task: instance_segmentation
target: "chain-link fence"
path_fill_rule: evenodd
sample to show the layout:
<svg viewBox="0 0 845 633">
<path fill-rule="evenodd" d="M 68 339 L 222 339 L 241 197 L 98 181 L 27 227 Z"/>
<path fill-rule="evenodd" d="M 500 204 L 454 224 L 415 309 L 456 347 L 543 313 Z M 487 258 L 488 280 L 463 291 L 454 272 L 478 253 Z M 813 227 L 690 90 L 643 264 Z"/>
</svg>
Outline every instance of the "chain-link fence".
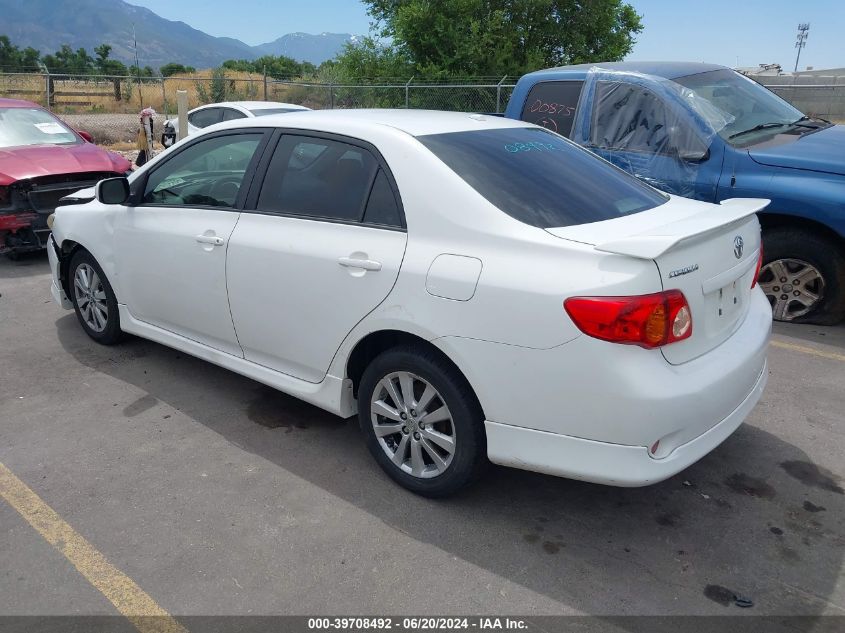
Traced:
<svg viewBox="0 0 845 633">
<path fill-rule="evenodd" d="M 141 77 L 77 76 L 46 74 L 0 74 L 0 96 L 30 100 L 44 105 L 76 127 L 90 132 L 98 143 L 131 142 L 137 133 L 137 113 L 144 107 L 153 107 L 159 114 L 155 127 L 160 126 L 164 117 L 175 116 L 177 92 L 183 90 L 187 93 L 189 109 L 204 104 L 223 101 L 266 100 L 298 104 L 314 109 L 345 108 L 406 108 L 503 113 L 515 85 L 510 79 L 468 79 L 450 83 L 439 83 L 414 80 L 377 83 L 342 84 L 273 80 L 266 76 L 218 70 L 199 72 L 189 77 Z M 759 76 L 754 78 L 807 114 L 845 122 L 845 77 L 785 76 Z"/>
<path fill-rule="evenodd" d="M 845 76 L 778 75 L 780 76 L 753 76 L 752 78 L 768 88 L 806 114 L 845 122 Z"/>
<path fill-rule="evenodd" d="M 264 100 L 266 96 L 266 79 L 261 76 L 250 76 L 245 73 L 224 74 L 211 71 L 188 77 L 160 77 L 76 76 L 49 74 L 0 74 L 0 96 L 30 100 L 49 108 L 57 114 L 134 113 L 145 107 L 152 107 L 161 113 L 175 113 L 177 90 L 187 91 L 189 108 L 208 103 L 227 100 Z"/>
<path fill-rule="evenodd" d="M 465 82 L 461 83 L 449 83 L 413 82 L 377 84 L 331 84 L 294 81 L 269 81 L 268 86 L 269 100 L 299 104 L 315 109 L 350 108 L 405 108 L 481 112 L 503 112 L 515 84 L 505 83 L 504 79 L 496 83 Z"/>
</svg>

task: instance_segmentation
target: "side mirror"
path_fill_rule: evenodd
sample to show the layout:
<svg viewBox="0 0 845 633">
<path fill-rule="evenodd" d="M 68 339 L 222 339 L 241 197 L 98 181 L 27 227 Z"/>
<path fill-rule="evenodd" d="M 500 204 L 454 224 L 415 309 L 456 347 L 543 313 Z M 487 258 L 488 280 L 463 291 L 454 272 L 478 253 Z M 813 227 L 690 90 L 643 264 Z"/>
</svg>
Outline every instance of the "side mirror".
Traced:
<svg viewBox="0 0 845 633">
<path fill-rule="evenodd" d="M 700 163 L 705 161 L 709 158 L 710 154 L 709 148 L 700 149 L 679 150 L 679 157 L 682 161 L 690 163 Z"/>
<path fill-rule="evenodd" d="M 77 130 L 77 133 L 88 143 L 92 143 L 93 145 L 94 141 L 93 138 L 91 134 L 85 131 Z"/>
<path fill-rule="evenodd" d="M 97 201 L 103 204 L 115 205 L 125 203 L 128 199 L 130 195 L 130 189 L 128 180 L 124 177 L 115 177 L 99 181 L 95 187 L 95 194 Z"/>
</svg>

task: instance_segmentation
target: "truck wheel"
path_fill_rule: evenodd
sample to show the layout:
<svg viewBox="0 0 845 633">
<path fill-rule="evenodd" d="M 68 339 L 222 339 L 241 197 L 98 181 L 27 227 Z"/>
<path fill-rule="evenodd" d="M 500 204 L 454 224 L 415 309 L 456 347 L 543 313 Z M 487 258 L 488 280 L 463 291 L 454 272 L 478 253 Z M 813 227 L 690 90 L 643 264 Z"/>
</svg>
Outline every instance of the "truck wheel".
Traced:
<svg viewBox="0 0 845 633">
<path fill-rule="evenodd" d="M 833 325 L 845 318 L 845 258 L 839 246 L 831 240 L 810 231 L 787 227 L 779 227 L 766 232 L 763 237 L 764 259 L 758 282 L 772 306 L 774 319 L 780 321 L 826 325 Z"/>
<path fill-rule="evenodd" d="M 91 254 L 84 250 L 79 250 L 73 255 L 69 267 L 70 296 L 77 317 L 86 334 L 97 342 L 106 345 L 111 345 L 120 341 L 123 335 L 120 328 L 118 308 L 115 294 L 108 280 L 99 265 Z"/>
</svg>

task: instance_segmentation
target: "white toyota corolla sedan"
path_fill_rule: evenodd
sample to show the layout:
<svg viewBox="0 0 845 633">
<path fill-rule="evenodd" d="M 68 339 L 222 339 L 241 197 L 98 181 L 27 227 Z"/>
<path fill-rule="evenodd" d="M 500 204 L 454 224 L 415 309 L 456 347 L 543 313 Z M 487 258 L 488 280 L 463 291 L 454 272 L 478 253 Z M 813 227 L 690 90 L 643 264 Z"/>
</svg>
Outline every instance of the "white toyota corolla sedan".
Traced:
<svg viewBox="0 0 845 633">
<path fill-rule="evenodd" d="M 105 180 L 56 211 L 50 255 L 55 300 L 75 312 L 84 331 L 98 343 L 115 344 L 128 331 L 243 374 L 345 418 L 357 414 L 365 441 L 382 468 L 401 485 L 426 496 L 448 495 L 473 479 L 487 462 L 618 486 L 641 486 L 668 478 L 707 454 L 738 428 L 760 397 L 765 384 L 771 308 L 756 282 L 761 253 L 757 212 L 766 200 L 732 199 L 717 205 L 666 196 L 552 132 L 523 122 L 459 113 L 384 110 L 307 112 L 221 123 L 183 140 L 128 177 Z"/>
</svg>

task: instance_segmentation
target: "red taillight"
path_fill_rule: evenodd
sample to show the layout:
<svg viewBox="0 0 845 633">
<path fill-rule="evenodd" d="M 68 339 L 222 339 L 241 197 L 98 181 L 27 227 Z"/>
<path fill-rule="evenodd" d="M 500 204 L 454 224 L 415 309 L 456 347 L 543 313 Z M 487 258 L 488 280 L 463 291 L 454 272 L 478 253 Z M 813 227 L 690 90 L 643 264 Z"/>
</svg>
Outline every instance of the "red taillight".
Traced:
<svg viewBox="0 0 845 633">
<path fill-rule="evenodd" d="M 565 300 L 564 308 L 577 327 L 587 335 L 603 340 L 617 343 L 638 345 L 645 348 L 653 348 L 676 342 L 690 337 L 692 333 L 692 319 L 688 303 L 681 290 L 670 290 L 659 293 L 636 296 L 588 297 L 573 297 Z"/>
<path fill-rule="evenodd" d="M 755 271 L 753 278 L 751 288 L 753 289 L 757 285 L 757 281 L 762 267 L 763 257 L 763 247 L 761 242 L 757 263 Z"/>
</svg>

